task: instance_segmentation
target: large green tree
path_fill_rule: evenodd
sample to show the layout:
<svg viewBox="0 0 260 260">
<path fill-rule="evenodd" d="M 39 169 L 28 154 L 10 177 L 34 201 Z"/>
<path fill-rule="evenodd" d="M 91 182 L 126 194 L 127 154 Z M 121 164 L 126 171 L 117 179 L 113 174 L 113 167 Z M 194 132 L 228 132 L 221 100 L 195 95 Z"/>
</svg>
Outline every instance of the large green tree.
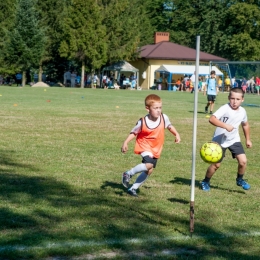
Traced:
<svg viewBox="0 0 260 260">
<path fill-rule="evenodd" d="M 3 49 L 4 43 L 6 42 L 8 33 L 12 27 L 14 22 L 14 17 L 15 9 L 14 0 L 7 0 L 5 1 L 0 1 L 0 36 L 1 34 L 0 41 L 0 72 L 6 74 L 8 74 L 14 72 L 10 68 L 9 66 L 5 66 L 5 62 L 4 64 L 3 59 L 4 54 Z"/>
<path fill-rule="evenodd" d="M 228 8 L 222 29 L 222 36 L 220 40 L 220 49 L 222 54 L 226 57 L 231 60 L 240 60 L 244 61 L 253 60 L 260 60 L 260 12 L 259 5 L 244 3 L 238 3 L 233 5 Z"/>
<path fill-rule="evenodd" d="M 63 38 L 59 49 L 61 56 L 62 56 L 78 60 L 81 64 L 81 87 L 84 87 L 84 81 L 85 66 L 87 66 L 93 71 L 101 67 L 106 61 L 107 49 L 106 32 L 106 28 L 103 24 L 102 6 L 99 5 L 91 0 L 72 0 L 67 8 L 63 22 Z"/>
<path fill-rule="evenodd" d="M 65 14 L 64 11 L 65 7 L 68 5 L 69 1 L 59 0 L 36 0 L 36 7 L 39 14 L 39 25 L 45 29 L 45 34 L 48 35 L 46 46 L 44 54 L 42 58 L 42 65 L 44 69 L 55 74 L 55 77 L 61 77 L 61 73 L 63 75 L 67 61 L 67 58 L 61 57 L 59 51 L 57 51 L 63 38 L 63 26 L 62 22 Z M 40 79 L 42 70 L 40 66 L 39 73 L 39 81 Z"/>
<path fill-rule="evenodd" d="M 130 60 L 135 58 L 137 49 L 144 44 L 151 42 L 154 32 L 148 17 L 147 14 L 147 9 L 148 5 L 145 1 L 133 0 L 108 0 L 104 1 L 101 1 L 104 8 L 103 17 L 103 22 L 106 27 L 106 39 L 108 46 L 108 51 L 107 56 L 108 58 L 107 63 L 111 63 L 120 60 Z"/>
<path fill-rule="evenodd" d="M 23 80 L 22 84 L 25 85 L 26 76 L 26 70 L 39 65 L 41 61 L 45 46 L 46 39 L 45 36 L 44 31 L 39 25 L 37 14 L 34 4 L 34 0 L 19 0 L 17 4 L 17 8 L 15 14 L 15 19 L 13 27 L 10 30 L 7 35 L 8 36 L 3 48 L 4 54 L 4 59 L 5 63 L 11 67 L 16 71 L 23 71 Z"/>
</svg>

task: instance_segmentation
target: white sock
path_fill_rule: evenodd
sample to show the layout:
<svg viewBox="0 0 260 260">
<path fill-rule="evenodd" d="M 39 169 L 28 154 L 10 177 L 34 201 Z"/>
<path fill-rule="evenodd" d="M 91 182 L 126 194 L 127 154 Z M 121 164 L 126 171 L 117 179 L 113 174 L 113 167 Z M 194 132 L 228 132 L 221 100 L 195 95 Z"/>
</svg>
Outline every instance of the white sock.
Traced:
<svg viewBox="0 0 260 260">
<path fill-rule="evenodd" d="M 143 171 L 147 171 L 146 165 L 144 163 L 140 163 L 142 164 L 137 165 L 131 169 L 132 170 L 127 171 L 130 176 L 136 175 L 135 174 Z"/>
<path fill-rule="evenodd" d="M 136 190 L 145 182 L 148 177 L 148 174 L 146 172 L 142 172 L 137 178 L 135 182 L 132 186 L 131 189 L 135 189 Z"/>
</svg>

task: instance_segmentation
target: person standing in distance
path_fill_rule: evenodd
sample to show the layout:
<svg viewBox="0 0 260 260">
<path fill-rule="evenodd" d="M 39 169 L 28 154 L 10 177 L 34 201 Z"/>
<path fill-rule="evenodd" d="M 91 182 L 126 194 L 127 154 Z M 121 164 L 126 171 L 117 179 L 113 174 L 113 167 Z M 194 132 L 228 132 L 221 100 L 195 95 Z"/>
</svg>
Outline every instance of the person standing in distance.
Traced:
<svg viewBox="0 0 260 260">
<path fill-rule="evenodd" d="M 160 157 L 163 148 L 164 140 L 164 131 L 166 127 L 175 137 L 175 143 L 180 143 L 181 139 L 179 134 L 175 128 L 171 123 L 167 115 L 162 113 L 162 101 L 159 96 L 154 94 L 149 94 L 145 99 L 145 107 L 148 113 L 147 115 L 140 119 L 139 119 L 137 123 L 123 143 L 121 150 L 122 153 L 126 153 L 128 150 L 128 143 L 136 137 L 134 152 L 141 155 L 142 159 L 142 163 L 137 165 L 131 169 L 123 173 L 122 179 L 122 183 L 124 187 L 128 188 L 128 193 L 132 196 L 138 196 L 136 191 L 147 179 L 152 173 L 154 168 L 156 167 L 157 161 Z M 131 178 L 137 173 L 141 173 L 137 178 L 134 184 L 129 188 L 129 183 Z"/>
<path fill-rule="evenodd" d="M 205 108 L 205 113 L 208 113 L 208 107 L 210 107 L 210 114 L 212 114 L 213 113 L 214 103 L 216 99 L 217 91 L 217 82 L 215 72 L 216 71 L 212 70 L 209 77 L 206 82 L 207 90 L 207 104 Z"/>
<path fill-rule="evenodd" d="M 250 189 L 250 185 L 243 179 L 245 173 L 247 162 L 247 158 L 244 151 L 243 147 L 241 143 L 239 132 L 239 127 L 241 124 L 246 141 L 246 148 L 252 148 L 252 143 L 250 139 L 250 129 L 247 117 L 247 114 L 245 110 L 241 105 L 244 100 L 244 91 L 240 88 L 233 88 L 230 92 L 228 97 L 229 103 L 222 106 L 210 117 L 209 121 L 212 125 L 216 126 L 216 128 L 212 141 L 219 143 L 221 146 L 223 151 L 223 155 L 220 162 L 211 164 L 208 168 L 204 180 L 200 184 L 200 188 L 205 191 L 210 191 L 210 181 L 215 172 L 217 171 L 220 166 L 222 161 L 225 156 L 226 149 L 229 149 L 232 154 L 232 157 L 237 160 L 238 164 L 237 175 L 236 182 L 237 186 L 241 186 L 245 190 Z"/>
</svg>

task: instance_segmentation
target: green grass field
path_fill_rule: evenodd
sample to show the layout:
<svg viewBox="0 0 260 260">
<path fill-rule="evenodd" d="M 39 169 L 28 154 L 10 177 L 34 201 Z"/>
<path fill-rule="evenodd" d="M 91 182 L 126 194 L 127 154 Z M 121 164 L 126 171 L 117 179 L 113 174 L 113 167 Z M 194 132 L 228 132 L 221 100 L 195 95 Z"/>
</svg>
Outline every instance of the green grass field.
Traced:
<svg viewBox="0 0 260 260">
<path fill-rule="evenodd" d="M 251 190 L 245 191 L 235 184 L 237 165 L 228 152 L 221 167 L 211 180 L 211 191 L 207 193 L 199 190 L 198 185 L 203 178 L 208 165 L 201 160 L 198 152 L 201 145 L 210 140 L 215 128 L 209 124 L 204 112 L 206 97 L 199 93 L 197 120 L 198 124 L 195 201 L 195 230 L 191 238 L 189 228 L 189 214 L 192 150 L 194 95 L 189 93 L 161 91 L 141 91 L 90 89 L 10 87 L 0 86 L 1 117 L 0 168 L 0 259 L 187 259 L 259 259 L 260 227 L 260 182 L 259 178 L 260 158 L 260 107 L 246 106 L 251 128 L 252 149 L 247 149 L 248 167 L 245 177 L 251 185 Z M 159 94 L 163 100 L 163 112 L 167 114 L 181 135 L 182 140 L 180 145 L 174 144 L 174 137 L 167 131 L 163 153 L 152 175 L 140 189 L 138 198 L 130 197 L 121 183 L 122 172 L 140 163 L 140 157 L 133 153 L 134 142 L 130 143 L 129 152 L 125 155 L 120 152 L 122 143 L 139 118 L 145 115 L 144 98 L 151 93 Z M 260 105 L 260 96 L 246 94 L 244 103 Z M 217 98 L 215 109 L 227 102 L 228 93 L 220 93 Z M 241 130 L 241 139 L 244 144 L 244 138 Z"/>
</svg>

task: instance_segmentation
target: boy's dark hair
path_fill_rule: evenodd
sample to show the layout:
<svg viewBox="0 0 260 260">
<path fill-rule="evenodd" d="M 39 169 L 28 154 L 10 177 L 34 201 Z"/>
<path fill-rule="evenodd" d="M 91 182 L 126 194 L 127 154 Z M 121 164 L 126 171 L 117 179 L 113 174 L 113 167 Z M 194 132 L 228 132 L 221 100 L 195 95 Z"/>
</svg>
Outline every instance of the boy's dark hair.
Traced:
<svg viewBox="0 0 260 260">
<path fill-rule="evenodd" d="M 162 102 L 161 98 L 157 95 L 153 94 L 148 95 L 145 99 L 145 105 L 146 107 L 150 107 L 153 103 L 158 102 Z"/>
<path fill-rule="evenodd" d="M 240 93 L 244 99 L 244 93 L 242 89 L 240 88 L 233 88 L 230 90 L 229 97 L 230 97 L 231 92 L 236 93 Z"/>
</svg>

